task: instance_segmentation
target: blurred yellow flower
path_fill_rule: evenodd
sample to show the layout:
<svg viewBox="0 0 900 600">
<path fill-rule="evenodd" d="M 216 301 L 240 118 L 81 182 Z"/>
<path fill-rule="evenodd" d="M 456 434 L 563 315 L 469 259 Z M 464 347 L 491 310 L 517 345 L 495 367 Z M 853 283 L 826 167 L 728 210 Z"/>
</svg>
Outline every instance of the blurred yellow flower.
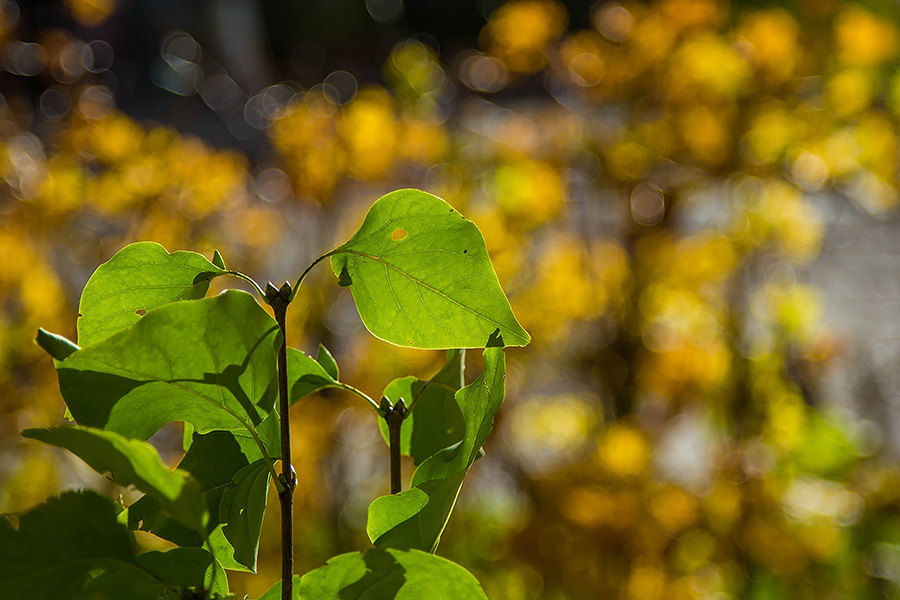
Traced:
<svg viewBox="0 0 900 600">
<path fill-rule="evenodd" d="M 488 23 L 482 30 L 479 37 L 480 45 L 491 55 L 503 61 L 510 70 L 521 73 L 530 73 L 542 68 L 548 63 L 547 46 L 560 37 L 566 28 L 568 17 L 565 7 L 560 3 L 550 0 L 512 0 L 499 8 L 491 15 Z"/>
<path fill-rule="evenodd" d="M 398 132 L 398 124 L 393 98 L 383 87 L 370 87 L 359 91 L 354 99 L 341 111 L 338 124 L 338 130 L 347 150 L 348 169 L 350 174 L 361 179 L 376 179 L 383 176 L 392 166 L 397 152 Z"/>
<path fill-rule="evenodd" d="M 698 105 L 690 108 L 681 117 L 678 122 L 682 140 L 685 146 L 696 158 L 705 163 L 712 165 L 720 164 L 728 160 L 732 144 L 730 128 L 731 115 L 728 110 L 715 110 L 708 106 Z"/>
<path fill-rule="evenodd" d="M 511 218 L 522 226 L 528 228 L 542 224 L 556 216 L 560 211 L 566 198 L 565 183 L 558 169 L 544 161 L 523 159 L 499 165 L 494 172 L 492 191 L 495 201 Z"/>
<path fill-rule="evenodd" d="M 718 26 L 723 21 L 727 14 L 727 5 L 719 0 L 660 0 L 657 4 L 657 9 L 663 16 L 668 26 L 676 30 L 695 28 L 710 28 Z"/>
<path fill-rule="evenodd" d="M 750 45 L 752 49 L 752 59 L 755 67 L 774 83 L 780 83 L 787 80 L 793 73 L 800 54 L 798 43 L 798 22 L 782 7 L 752 12 L 743 16 L 737 30 L 738 39 Z"/>
<path fill-rule="evenodd" d="M 595 458 L 604 470 L 615 478 L 627 479 L 639 477 L 645 474 L 649 466 L 651 452 L 650 447 L 644 435 L 636 427 L 623 423 L 619 423 L 609 426 L 606 431 L 599 435 Z"/>
<path fill-rule="evenodd" d="M 672 535 L 676 535 L 695 524 L 699 515 L 699 504 L 696 498 L 675 486 L 668 486 L 652 497 L 650 501 L 650 512 L 663 527 Z"/>
<path fill-rule="evenodd" d="M 665 80 L 667 90 L 674 100 L 688 100 L 701 96 L 721 97 L 728 98 L 738 96 L 747 87 L 751 71 L 746 59 L 735 48 L 720 37 L 709 33 L 700 33 L 687 38 L 675 52 Z"/>
<path fill-rule="evenodd" d="M 866 109 L 872 101 L 875 81 L 872 73 L 863 69 L 845 69 L 835 74 L 826 82 L 825 91 L 828 104 L 834 112 L 836 116 L 844 118 L 849 117 Z"/>
<path fill-rule="evenodd" d="M 665 571 L 661 566 L 654 562 L 648 562 L 644 563 L 638 563 L 633 566 L 627 581 L 626 592 L 628 598 L 635 600 L 658 600 L 663 597 L 667 582 L 667 576 Z"/>
<path fill-rule="evenodd" d="M 897 27 L 888 20 L 873 14 L 858 4 L 851 4 L 840 13 L 835 26 L 835 37 L 838 48 L 838 58 L 847 65 L 860 67 L 875 66 L 893 59 L 897 56 L 900 45 Z"/>
<path fill-rule="evenodd" d="M 803 123 L 790 112 L 782 103 L 769 103 L 760 108 L 756 114 L 752 117 L 744 138 L 744 152 L 748 160 L 753 164 L 766 165 L 774 163 L 782 158 L 786 150 L 803 137 L 805 130 Z"/>
<path fill-rule="evenodd" d="M 99 26 L 103 23 L 112 15 L 116 8 L 116 4 L 115 0 L 64 0 L 63 4 L 68 9 L 72 16 L 80 25 L 90 28 Z"/>
</svg>

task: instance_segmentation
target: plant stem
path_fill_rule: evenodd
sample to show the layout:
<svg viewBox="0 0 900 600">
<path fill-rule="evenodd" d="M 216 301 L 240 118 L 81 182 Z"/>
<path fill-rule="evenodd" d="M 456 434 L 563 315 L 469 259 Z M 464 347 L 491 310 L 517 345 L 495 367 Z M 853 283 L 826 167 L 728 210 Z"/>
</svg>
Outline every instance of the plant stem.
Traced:
<svg viewBox="0 0 900 600">
<path fill-rule="evenodd" d="M 282 472 L 281 477 L 284 490 L 278 490 L 281 508 L 282 542 L 282 600 L 292 600 L 293 592 L 293 517 L 292 513 L 295 478 L 291 462 L 291 453 L 287 364 L 286 325 L 286 313 L 291 297 L 291 285 L 286 282 L 279 291 L 271 284 L 267 285 L 266 296 L 272 306 L 275 318 L 282 334 L 282 342 L 278 356 L 279 405 L 281 429 L 281 450 Z"/>
<path fill-rule="evenodd" d="M 391 494 L 395 494 L 400 493 L 402 489 L 401 476 L 401 447 L 400 436 L 402 423 L 407 413 L 407 410 L 404 402 L 401 398 L 398 402 L 391 410 L 387 411 L 384 417 L 388 426 L 389 434 L 390 468 L 391 490 Z"/>
</svg>

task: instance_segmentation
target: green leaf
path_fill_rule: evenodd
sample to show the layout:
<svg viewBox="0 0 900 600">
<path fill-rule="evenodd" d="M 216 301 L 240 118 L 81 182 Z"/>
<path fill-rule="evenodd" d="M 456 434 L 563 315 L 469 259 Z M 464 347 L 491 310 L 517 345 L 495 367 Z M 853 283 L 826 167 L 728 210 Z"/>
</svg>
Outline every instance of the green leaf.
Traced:
<svg viewBox="0 0 900 600">
<path fill-rule="evenodd" d="M 259 530 L 259 525 L 250 523 L 239 524 L 243 515 L 263 515 L 268 495 L 265 486 L 253 486 L 254 480 L 241 475 L 241 483 L 245 488 L 230 494 L 230 506 L 224 521 L 220 520 L 220 508 L 225 490 L 237 487 L 238 474 L 251 464 L 263 458 L 257 446 L 250 440 L 235 437 L 231 432 L 220 431 L 207 434 L 193 434 L 193 442 L 178 468 L 192 474 L 202 487 L 205 500 L 211 512 L 205 536 L 201 536 L 169 518 L 163 512 L 158 502 L 148 497 L 141 498 L 129 508 L 129 526 L 151 532 L 180 546 L 200 547 L 207 536 L 216 558 L 228 570 L 255 571 L 259 536 L 240 535 L 241 530 Z M 236 512 L 236 522 L 231 524 L 228 519 Z M 241 501 L 234 501 L 240 495 Z"/>
<path fill-rule="evenodd" d="M 454 506 L 464 479 L 491 431 L 494 416 L 502 403 L 505 393 L 505 362 L 502 348 L 485 348 L 484 353 L 484 372 L 476 381 L 457 392 L 455 396 L 465 423 L 464 436 L 459 443 L 441 450 L 423 462 L 413 474 L 410 490 L 393 495 L 379 497 L 369 506 L 366 529 L 368 535 L 376 547 L 411 548 L 434 552 Z"/>
<path fill-rule="evenodd" d="M 131 600 L 152 600 L 167 592 L 178 592 L 182 583 L 191 582 L 206 583 L 211 561 L 194 552 L 189 560 L 182 560 L 179 568 L 158 569 L 161 563 L 173 563 L 175 559 L 184 559 L 186 555 L 173 556 L 167 561 L 136 557 L 134 540 L 127 528 L 115 520 L 118 510 L 113 500 L 90 491 L 64 493 L 16 517 L 5 516 L 0 519 L 0 597 L 21 600 L 70 600 L 74 598 L 90 598 L 92 591 L 122 590 L 120 594 L 112 595 L 105 593 L 99 597 L 119 597 Z M 227 591 L 221 578 L 209 577 L 214 589 Z"/>
<path fill-rule="evenodd" d="M 340 555 L 330 559 L 327 565 L 301 576 L 294 575 L 294 598 L 305 600 L 388 600 L 394 599 L 463 600 L 487 600 L 486 595 L 473 575 L 461 566 L 441 557 L 415 550 L 377 549 L 369 549 L 365 554 L 356 552 Z M 281 582 L 279 581 L 257 600 L 281 600 Z"/>
<path fill-rule="evenodd" d="M 224 270 L 226 269 L 223 257 L 221 255 L 218 250 L 215 250 L 212 261 L 213 264 L 220 269 Z"/>
<path fill-rule="evenodd" d="M 199 548 L 175 548 L 165 552 L 151 551 L 138 555 L 134 561 L 146 572 L 137 577 L 132 573 L 111 570 L 103 573 L 87 584 L 79 597 L 88 600 L 103 598 L 126 598 L 130 600 L 157 600 L 163 592 L 170 591 L 169 586 L 198 593 L 203 593 L 203 597 L 211 597 L 203 592 L 208 591 L 212 597 L 234 597 L 228 595 L 228 583 L 224 570 L 207 551 Z M 193 594 L 187 597 L 198 597 Z M 167 585 L 160 585 L 161 581 Z M 168 598 L 173 596 L 162 596 Z"/>
<path fill-rule="evenodd" d="M 414 464 L 418 465 L 438 451 L 459 442 L 463 436 L 464 427 L 463 418 L 454 396 L 463 384 L 462 375 L 464 368 L 464 351 L 452 350 L 447 364 L 431 380 L 423 381 L 411 376 L 395 380 L 388 385 L 382 393 L 395 405 L 401 398 L 412 408 L 401 424 L 401 453 L 413 458 Z M 385 419 L 378 419 L 379 426 L 386 443 L 388 440 L 388 428 Z"/>
<path fill-rule="evenodd" d="M 223 269 L 196 252 L 179 251 L 171 254 L 162 246 L 154 242 L 139 242 L 124 247 L 93 273 L 83 290 L 79 306 L 80 316 L 77 321 L 78 343 L 84 347 L 98 342 L 138 321 L 143 313 L 153 308 L 179 300 L 203 298 L 208 290 L 210 279 L 223 273 Z"/>
<path fill-rule="evenodd" d="M 153 551 L 143 553 L 137 557 L 137 562 L 143 566 L 146 570 L 162 580 L 174 585 L 184 588 L 193 588 L 197 590 L 208 590 L 214 593 L 227 594 L 229 590 L 226 574 L 223 568 L 216 564 L 212 556 L 205 550 L 198 548 L 176 548 L 165 552 Z"/>
<path fill-rule="evenodd" d="M 71 451 L 100 474 L 109 472 L 116 484 L 123 486 L 133 485 L 138 489 L 158 500 L 164 510 L 188 527 L 203 532 L 208 516 L 206 503 L 201 493 L 200 484 L 183 471 L 169 469 L 162 462 L 155 448 L 148 443 L 129 439 L 115 433 L 87 427 L 68 426 L 42 429 L 28 429 L 23 432 L 24 437 L 39 440 Z"/>
<path fill-rule="evenodd" d="M 258 544 L 265 510 L 265 500 L 268 487 L 271 463 L 269 459 L 262 458 L 241 469 L 224 489 L 219 507 L 219 521 L 225 524 L 221 532 L 233 548 L 233 557 L 236 562 L 255 570 Z"/>
<path fill-rule="evenodd" d="M 74 352 L 81 348 L 63 336 L 49 332 L 39 327 L 35 342 L 56 360 L 62 361 Z"/>
<path fill-rule="evenodd" d="M 337 366 L 326 349 L 323 356 L 324 346 L 320 346 L 318 357 L 314 359 L 301 351 L 293 348 L 287 348 L 290 405 L 292 405 L 301 399 L 324 388 L 335 387 L 340 387 L 337 377 Z M 335 371 L 333 376 L 330 371 Z"/>
<path fill-rule="evenodd" d="M 319 344 L 316 360 L 326 371 L 330 377 L 337 381 L 339 378 L 339 368 L 334 358 L 328 349 L 324 345 Z"/>
<path fill-rule="evenodd" d="M 74 418 L 80 424 L 116 432 L 127 437 L 144 440 L 170 421 L 186 421 L 199 433 L 221 430 L 232 431 L 236 437 L 252 438 L 265 455 L 277 454 L 280 436 L 274 404 L 277 392 L 275 365 L 277 350 L 281 337 L 277 324 L 248 293 L 232 290 L 207 299 L 169 304 L 150 311 L 132 327 L 72 354 L 58 365 L 60 389 Z"/>
<path fill-rule="evenodd" d="M 373 204 L 359 230 L 344 244 L 331 253 L 331 266 L 341 285 L 349 286 L 364 324 L 373 335 L 397 345 L 421 348 L 453 348 L 484 347 L 501 341 L 507 346 L 524 346 L 531 338 L 518 323 L 493 269 L 482 235 L 476 226 L 440 198 L 418 190 L 400 190 L 385 195 Z"/>
</svg>

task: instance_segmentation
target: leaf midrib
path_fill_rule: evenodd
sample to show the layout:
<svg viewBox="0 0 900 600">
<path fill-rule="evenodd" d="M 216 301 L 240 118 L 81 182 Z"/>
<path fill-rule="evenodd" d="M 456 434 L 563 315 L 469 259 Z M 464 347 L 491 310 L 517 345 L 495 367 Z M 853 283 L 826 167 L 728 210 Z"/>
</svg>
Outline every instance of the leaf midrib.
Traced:
<svg viewBox="0 0 900 600">
<path fill-rule="evenodd" d="M 479 317 L 495 325 L 503 331 L 508 331 L 516 339 L 523 339 L 521 335 L 517 334 L 514 330 L 482 313 L 464 304 L 448 295 L 440 290 L 428 285 L 387 261 L 379 257 L 355 250 L 347 249 L 337 249 L 333 254 L 345 253 L 372 260 L 388 268 L 392 269 L 416 284 L 444 298 L 457 306 L 461 309 Z"/>
</svg>

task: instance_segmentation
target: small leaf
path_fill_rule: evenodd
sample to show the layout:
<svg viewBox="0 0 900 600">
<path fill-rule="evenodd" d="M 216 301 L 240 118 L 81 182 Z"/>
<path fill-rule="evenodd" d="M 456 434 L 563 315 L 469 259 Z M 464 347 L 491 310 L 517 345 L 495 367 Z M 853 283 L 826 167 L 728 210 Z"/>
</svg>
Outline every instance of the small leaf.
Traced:
<svg viewBox="0 0 900 600">
<path fill-rule="evenodd" d="M 218 250 L 215 250 L 213 255 L 212 264 L 222 270 L 226 269 L 223 257 L 221 255 Z"/>
<path fill-rule="evenodd" d="M 353 282 L 349 271 L 345 264 L 341 269 L 338 275 L 338 282 L 339 286 L 344 287 L 351 286 Z"/>
<path fill-rule="evenodd" d="M 321 346 L 316 360 L 297 349 L 287 348 L 290 405 L 292 405 L 303 398 L 322 389 L 333 387 L 341 387 L 336 377 L 329 372 L 331 362 L 336 375 L 337 364 L 327 359 L 332 356 L 327 351 L 323 352 L 325 346 Z"/>
<path fill-rule="evenodd" d="M 443 558 L 415 550 L 405 551 L 393 549 L 370 549 L 364 554 L 356 552 L 340 555 L 330 559 L 327 565 L 301 576 L 295 575 L 293 582 L 294 598 L 305 600 L 387 600 L 396 599 L 459 600 L 488 600 L 474 576 L 461 566 Z M 281 582 L 279 581 L 257 600 L 281 600 Z"/>
<path fill-rule="evenodd" d="M 123 486 L 133 485 L 139 490 L 157 499 L 162 507 L 174 518 L 196 531 L 203 531 L 208 517 L 207 509 L 199 483 L 183 471 L 169 469 L 162 462 L 155 448 L 146 442 L 128 439 L 115 433 L 87 427 L 68 426 L 42 429 L 27 429 L 21 434 L 27 438 L 39 440 L 68 450 L 83 460 L 96 471 L 101 474 L 109 472 L 116 484 Z"/>
<path fill-rule="evenodd" d="M 412 476 L 411 489 L 401 493 L 377 498 L 368 508 L 366 532 L 376 547 L 411 548 L 434 552 L 454 506 L 464 479 L 479 453 L 492 428 L 493 418 L 502 403 L 505 392 L 505 362 L 502 348 L 486 348 L 484 352 L 484 372 L 476 381 L 457 392 L 455 396 L 465 423 L 464 435 L 460 442 L 439 451 L 421 463 Z"/>
<path fill-rule="evenodd" d="M 124 247 L 92 274 L 83 291 L 79 305 L 80 316 L 77 321 L 78 341 L 82 347 L 89 346 L 133 324 L 141 318 L 140 312 L 179 300 L 197 299 L 205 297 L 211 279 L 222 273 L 222 269 L 198 253 L 182 251 L 169 254 L 164 247 L 154 242 L 139 242 Z"/>
<path fill-rule="evenodd" d="M 396 345 L 420 348 L 453 348 L 484 347 L 499 334 L 508 346 L 524 346 L 531 338 L 518 323 L 496 276 L 481 234 L 477 227 L 438 197 L 418 190 L 400 190 L 385 195 L 373 204 L 359 230 L 344 244 L 331 253 L 331 266 L 341 286 L 350 285 L 362 321 L 372 334 Z"/>
<path fill-rule="evenodd" d="M 37 336 L 35 340 L 37 344 L 56 360 L 60 361 L 64 360 L 72 353 L 80 349 L 79 346 L 62 336 L 57 334 L 51 333 L 39 327 Z"/>
<path fill-rule="evenodd" d="M 339 368 L 333 356 L 327 348 L 323 345 L 319 344 L 316 360 L 323 367 L 330 377 L 336 381 L 339 380 Z"/>
</svg>

